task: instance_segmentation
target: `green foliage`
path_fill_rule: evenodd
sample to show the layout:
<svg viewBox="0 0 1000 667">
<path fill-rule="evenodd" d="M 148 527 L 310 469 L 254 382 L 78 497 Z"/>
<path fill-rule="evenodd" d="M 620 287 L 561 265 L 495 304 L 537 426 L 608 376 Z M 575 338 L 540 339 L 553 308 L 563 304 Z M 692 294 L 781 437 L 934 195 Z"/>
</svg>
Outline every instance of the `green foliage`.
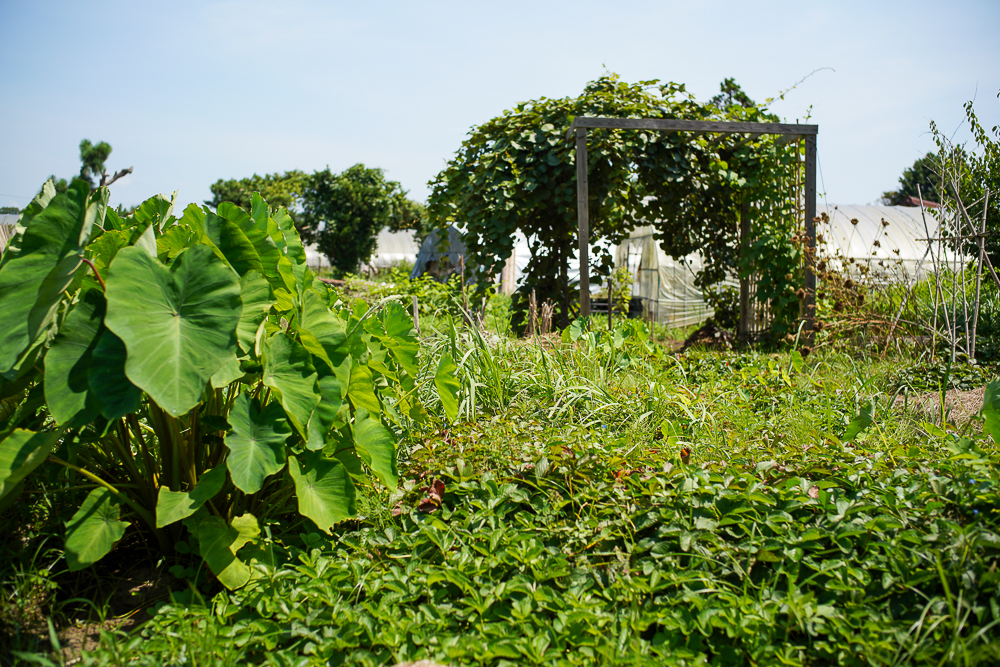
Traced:
<svg viewBox="0 0 1000 667">
<path fill-rule="evenodd" d="M 272 211 L 258 193 L 251 197 L 249 212 L 223 201 L 216 213 L 191 205 L 177 219 L 169 199 L 154 196 L 123 218 L 107 207 L 107 189 L 92 192 L 82 180 L 57 195 L 51 181 L 24 213 L 18 232 L 0 263 L 1 330 L 0 395 L 0 504 L 8 505 L 22 492 L 27 475 L 44 473 L 53 491 L 66 491 L 68 499 L 89 491 L 66 526 L 66 555 L 71 570 L 89 566 L 109 553 L 131 525 L 167 554 L 186 533 L 219 581 L 232 589 L 250 581 L 250 566 L 237 551 L 258 540 L 261 527 L 298 511 L 325 531 L 355 514 L 355 485 L 370 486 L 373 478 L 393 490 L 397 478 L 394 428 L 404 430 L 424 413 L 414 395 L 418 350 L 408 314 L 396 304 L 345 306 L 309 273 L 297 234 L 285 210 Z M 360 463 L 345 468 L 347 455 Z"/>
<path fill-rule="evenodd" d="M 303 190 L 307 176 L 304 172 L 293 170 L 281 174 L 277 173 L 260 176 L 256 174 L 248 178 L 224 180 L 220 179 L 209 187 L 213 198 L 203 203 L 215 209 L 225 201 L 247 210 L 251 208 L 251 198 L 254 193 L 259 193 L 263 199 L 276 208 L 281 207 L 290 210 L 296 206 Z"/>
<path fill-rule="evenodd" d="M 17 207 L 11 206 L 2 206 L 0 209 L 0 214 L 19 214 L 21 210 Z"/>
<path fill-rule="evenodd" d="M 629 310 L 629 306 L 632 294 L 632 289 L 634 282 L 634 277 L 627 266 L 619 266 L 612 271 L 609 277 L 612 283 L 612 288 L 614 292 L 613 310 L 619 313 L 627 314 Z M 608 283 L 606 279 L 603 287 L 593 294 L 592 298 L 596 300 L 602 300 L 607 301 L 608 297 Z"/>
<path fill-rule="evenodd" d="M 99 142 L 95 145 L 87 139 L 83 139 L 80 144 L 80 158 L 82 163 L 79 178 L 87 182 L 93 190 L 98 184 L 96 180 L 106 172 L 105 164 L 112 151 L 112 147 L 106 142 Z"/>
<path fill-rule="evenodd" d="M 333 174 L 328 168 L 314 173 L 305 180 L 302 196 L 302 219 L 304 235 L 326 255 L 338 275 L 355 271 L 360 263 L 368 261 L 375 249 L 378 233 L 387 226 L 397 229 L 408 229 L 419 224 L 422 207 L 406 200 L 404 192 L 398 182 L 386 180 L 383 170 L 357 164 L 338 174 Z"/>
<path fill-rule="evenodd" d="M 91 665 L 126 656 L 130 665 L 229 659 L 240 664 L 375 665 L 429 659 L 448 664 L 535 665 L 783 664 L 792 665 L 992 664 L 1000 654 L 993 629 L 999 623 L 997 578 L 989 565 L 998 557 L 995 454 L 982 469 L 957 450 L 959 438 L 942 434 L 929 437 L 919 448 L 858 453 L 829 442 L 804 453 L 785 450 L 783 459 L 688 466 L 640 459 L 626 462 L 597 432 L 578 439 L 550 442 L 549 453 L 515 475 L 474 471 L 459 464 L 440 473 L 438 506 L 420 504 L 427 491 L 411 481 L 400 495 L 401 515 L 381 525 L 364 525 L 331 543 L 309 532 L 256 568 L 261 574 L 238 592 L 220 594 L 210 603 L 168 601 L 136 638 L 108 636 Z M 198 641 L 196 633 L 217 638 L 210 645 Z"/>
<path fill-rule="evenodd" d="M 435 179 L 428 207 L 432 219 L 441 224 L 452 221 L 465 224 L 470 260 L 484 267 L 499 267 L 513 251 L 514 233 L 521 231 L 532 241 L 532 255 L 523 285 L 515 299 L 515 321 L 522 322 L 528 295 L 535 289 L 540 301 L 551 298 L 567 317 L 572 296 L 566 266 L 578 247 L 574 142 L 563 137 L 574 117 L 584 115 L 636 118 L 677 118 L 694 120 L 777 121 L 763 107 L 742 104 L 745 96 L 731 80 L 723 83 L 723 95 L 738 102 L 698 104 L 681 85 L 651 81 L 627 84 L 611 74 L 589 84 L 579 98 L 541 99 L 523 104 L 473 129 L 453 160 Z M 598 241 L 620 242 L 635 225 L 653 223 L 662 249 L 676 259 L 701 250 L 706 264 L 698 278 L 701 287 L 716 283 L 738 267 L 738 218 L 742 203 L 746 201 L 755 224 L 754 237 L 789 245 L 795 222 L 790 175 L 797 166 L 798 150 L 795 145 L 779 145 L 770 137 L 707 136 L 618 130 L 590 130 L 588 134 L 592 266 L 587 269 L 605 276 L 610 269 L 612 257 Z M 784 294 L 786 282 L 797 285 L 802 280 L 798 266 L 788 280 L 784 271 L 772 280 Z M 771 273 L 768 262 L 755 255 L 738 268 Z M 660 98 L 649 92 L 658 87 Z"/>
<path fill-rule="evenodd" d="M 939 173 L 938 158 L 934 153 L 927 153 L 926 155 L 916 160 L 912 166 L 905 169 L 899 179 L 899 186 L 897 190 L 884 192 L 881 199 L 881 204 L 889 206 L 901 206 L 910 198 L 919 199 L 921 193 L 925 201 L 941 202 L 941 198 Z"/>
</svg>

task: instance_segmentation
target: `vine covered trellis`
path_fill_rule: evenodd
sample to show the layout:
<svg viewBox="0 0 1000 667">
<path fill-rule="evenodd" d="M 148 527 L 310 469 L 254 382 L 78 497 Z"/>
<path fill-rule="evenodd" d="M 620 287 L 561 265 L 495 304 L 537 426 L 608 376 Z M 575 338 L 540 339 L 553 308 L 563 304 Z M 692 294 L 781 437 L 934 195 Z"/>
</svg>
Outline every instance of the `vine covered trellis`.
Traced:
<svg viewBox="0 0 1000 667">
<path fill-rule="evenodd" d="M 769 135 L 757 125 L 744 125 L 740 134 L 711 129 L 722 123 L 777 125 L 778 118 L 748 98 L 730 79 L 723 83 L 723 94 L 705 103 L 697 102 L 682 85 L 651 80 L 629 85 L 610 74 L 588 84 L 581 97 L 556 99 L 544 98 L 522 104 L 477 127 L 433 183 L 428 209 L 435 222 L 463 224 L 470 259 L 488 270 L 498 270 L 513 251 L 514 236 L 519 231 L 529 239 L 532 257 L 514 302 L 516 323 L 522 323 L 530 292 L 555 301 L 565 324 L 578 289 L 609 274 L 613 262 L 607 244 L 620 243 L 637 225 L 652 224 L 662 250 L 678 260 L 699 251 L 705 261 L 696 283 L 705 291 L 728 275 L 756 275 L 757 297 L 771 302 L 776 327 L 792 328 L 801 311 L 801 297 L 810 298 L 814 290 L 802 268 L 797 222 L 801 212 L 788 179 L 810 156 L 800 143 Z M 564 139 L 565 130 L 610 117 L 635 121 L 708 123 L 695 132 L 661 132 L 649 127 L 587 127 L 586 173 L 588 225 L 582 236 L 578 225 L 578 169 L 575 146 Z M 581 247 L 581 286 L 570 284 L 568 264 Z M 815 125 L 781 125 L 795 130 L 791 136 L 815 136 Z M 751 231 L 742 235 L 747 247 L 741 251 L 741 223 Z M 805 202 L 814 201 L 807 188 Z"/>
</svg>

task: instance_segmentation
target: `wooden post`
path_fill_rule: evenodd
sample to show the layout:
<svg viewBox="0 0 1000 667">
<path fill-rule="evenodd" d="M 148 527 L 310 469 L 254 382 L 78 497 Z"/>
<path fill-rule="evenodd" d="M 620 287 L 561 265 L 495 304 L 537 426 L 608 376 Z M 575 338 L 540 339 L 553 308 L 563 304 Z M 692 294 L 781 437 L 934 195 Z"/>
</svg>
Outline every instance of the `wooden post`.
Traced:
<svg viewBox="0 0 1000 667">
<path fill-rule="evenodd" d="M 739 275 L 740 290 L 738 336 L 742 340 L 748 340 L 750 336 L 750 320 L 751 316 L 750 301 L 750 276 Z M 751 231 L 749 215 L 749 202 L 745 200 L 741 203 L 740 220 L 740 249 L 741 257 L 749 249 Z"/>
<path fill-rule="evenodd" d="M 579 261 L 580 314 L 582 318 L 590 315 L 589 268 L 589 210 L 588 205 L 589 201 L 588 182 L 587 132 L 586 128 L 576 128 L 577 201 L 578 213 Z"/>
<path fill-rule="evenodd" d="M 815 260 L 816 246 L 816 174 L 817 134 L 805 135 L 805 230 L 807 242 L 807 260 L 804 273 L 804 288 L 805 292 L 804 309 L 805 325 L 803 329 L 806 343 L 810 347 L 814 344 L 816 289 L 816 277 L 814 273 L 812 264 Z"/>
</svg>

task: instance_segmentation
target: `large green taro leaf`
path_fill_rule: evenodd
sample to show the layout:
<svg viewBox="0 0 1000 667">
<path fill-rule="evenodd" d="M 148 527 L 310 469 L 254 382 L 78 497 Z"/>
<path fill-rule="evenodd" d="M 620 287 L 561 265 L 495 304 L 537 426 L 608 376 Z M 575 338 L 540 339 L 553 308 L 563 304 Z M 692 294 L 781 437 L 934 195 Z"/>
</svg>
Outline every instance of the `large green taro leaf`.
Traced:
<svg viewBox="0 0 1000 667">
<path fill-rule="evenodd" d="M 193 489 L 187 492 L 170 490 L 166 487 L 159 487 L 156 509 L 156 525 L 158 529 L 191 516 L 209 500 L 221 491 L 226 479 L 226 470 L 224 466 L 219 465 L 214 468 L 202 474 Z"/>
<path fill-rule="evenodd" d="M 245 352 L 250 353 L 254 352 L 256 333 L 271 307 L 276 301 L 271 287 L 267 280 L 259 271 L 249 271 L 240 278 L 241 299 L 243 307 L 239 322 L 237 326 L 237 335 L 240 346 Z"/>
<path fill-rule="evenodd" d="M 366 364 L 356 363 L 351 367 L 348 391 L 348 397 L 356 409 L 366 409 L 374 413 L 379 413 L 382 409 L 375 391 L 373 376 L 371 370 Z"/>
<path fill-rule="evenodd" d="M 307 425 L 313 410 L 320 401 L 321 395 L 317 381 L 318 377 L 307 350 L 288 336 L 278 333 L 264 343 L 264 369 L 262 378 L 264 383 L 278 394 L 284 409 L 292 423 L 304 439 L 308 439 Z"/>
<path fill-rule="evenodd" d="M 379 339 L 391 353 L 398 363 L 410 376 L 415 378 L 418 373 L 418 362 L 419 344 L 414 334 L 413 320 L 403 307 L 396 303 L 391 302 L 379 313 L 378 322 L 383 330 L 376 334 Z"/>
<path fill-rule="evenodd" d="M 235 555 L 239 549 L 257 537 L 260 531 L 257 519 L 251 514 L 245 514 L 233 519 L 229 525 L 219 516 L 207 516 L 187 524 L 198 540 L 200 554 L 221 583 L 231 590 L 242 587 L 251 579 L 250 568 Z"/>
<path fill-rule="evenodd" d="M 104 202 L 97 196 L 91 197 L 88 184 L 77 181 L 65 192 L 55 196 L 44 209 L 39 202 L 34 202 L 22 217 L 19 233 L 0 261 L 0 374 L 12 380 L 16 361 L 51 322 L 65 290 L 70 285 L 82 263 L 83 249 Z"/>
<path fill-rule="evenodd" d="M 205 233 L 211 241 L 221 252 L 233 269 L 241 276 L 252 270 L 259 272 L 264 271 L 259 255 L 251 242 L 238 224 L 215 214 L 210 213 L 206 216 L 205 225 Z"/>
<path fill-rule="evenodd" d="M 372 418 L 368 411 L 363 409 L 357 409 L 354 427 L 354 434 L 355 444 L 358 454 L 371 469 L 378 479 L 391 490 L 396 490 L 398 475 L 396 459 L 396 452 L 393 435 L 377 418 Z"/>
<path fill-rule="evenodd" d="M 60 424 L 66 424 L 79 415 L 84 418 L 90 413 L 97 412 L 98 406 L 97 398 L 91 393 L 88 381 L 93 352 L 97 345 L 103 325 L 105 310 L 104 294 L 99 289 L 87 289 L 80 294 L 78 303 L 66 319 L 45 357 L 44 378 L 45 397 L 53 418 Z"/>
<path fill-rule="evenodd" d="M 25 477 L 41 464 L 52 450 L 62 431 L 35 432 L 21 429 L 16 429 L 0 441 L 0 500 L 11 493 Z"/>
<path fill-rule="evenodd" d="M 113 421 L 123 416 L 137 411 L 141 407 L 142 391 L 131 382 L 125 373 L 126 349 L 121 339 L 105 327 L 102 327 L 92 354 L 88 374 L 88 385 L 102 415 L 109 421 Z"/>
<path fill-rule="evenodd" d="M 236 399 L 228 416 L 228 421 L 232 428 L 224 440 L 229 452 L 225 462 L 235 486 L 247 494 L 253 494 L 261 489 L 266 478 L 282 469 L 285 464 L 285 454 L 284 443 L 293 432 L 287 421 L 284 410 L 277 402 L 269 403 L 262 411 L 257 400 L 242 392 Z"/>
<path fill-rule="evenodd" d="M 113 493 L 104 487 L 97 487 L 90 492 L 82 505 L 66 524 L 65 556 L 70 571 L 75 571 L 90 566 L 108 553 L 122 536 L 129 524 L 119 520 L 119 505 Z"/>
<path fill-rule="evenodd" d="M 984 426 L 984 430 L 990 434 L 996 444 L 1000 444 L 1000 379 L 994 379 L 987 386 L 985 390 L 984 403 L 981 412 L 985 421 Z"/>
<path fill-rule="evenodd" d="M 314 522 L 318 528 L 329 534 L 333 525 L 354 516 L 356 511 L 355 490 L 347 469 L 339 461 L 325 458 L 321 452 L 314 452 L 301 457 L 302 464 L 293 456 L 289 456 L 289 470 L 295 486 L 299 512 Z"/>
<path fill-rule="evenodd" d="M 277 265 L 284 256 L 278 248 L 265 229 L 260 229 L 247 212 L 233 204 L 228 202 L 224 202 L 219 205 L 217 212 L 218 216 L 236 225 L 248 241 L 259 259 L 261 270 L 275 288 L 280 288 L 284 284 Z"/>
<path fill-rule="evenodd" d="M 342 323 L 330 310 L 324 297 L 314 290 L 309 289 L 302 291 L 299 332 L 302 343 L 314 356 L 324 361 L 333 370 L 342 364 L 349 351 L 346 341 L 346 333 Z"/>
<path fill-rule="evenodd" d="M 284 207 L 280 207 L 274 213 L 272 219 L 268 221 L 268 233 L 286 256 L 296 264 L 305 264 L 307 260 L 304 248 L 301 242 L 298 232 L 294 227 L 294 223 Z"/>
<path fill-rule="evenodd" d="M 348 412 L 347 407 L 343 402 L 340 383 L 334 373 L 321 364 L 317 369 L 318 373 L 318 384 L 322 397 L 310 417 L 308 425 L 308 435 L 306 446 L 308 450 L 318 450 L 324 447 L 330 430 L 335 426 L 342 425 L 347 419 L 343 416 Z"/>
<path fill-rule="evenodd" d="M 450 354 L 446 352 L 441 357 L 435 376 L 435 385 L 447 418 L 449 422 L 453 422 L 457 419 L 459 406 L 459 393 L 461 389 L 461 383 L 457 375 L 458 369 Z"/>
<path fill-rule="evenodd" d="M 124 370 L 131 381 L 146 392 L 170 415 L 179 416 L 197 405 L 210 378 L 237 349 L 236 328 L 241 312 L 239 277 L 205 245 L 199 245 L 181 253 L 169 269 L 140 248 L 128 248 L 121 251 L 112 263 L 107 280 L 107 307 L 106 325 L 123 340 L 128 353 Z"/>
</svg>

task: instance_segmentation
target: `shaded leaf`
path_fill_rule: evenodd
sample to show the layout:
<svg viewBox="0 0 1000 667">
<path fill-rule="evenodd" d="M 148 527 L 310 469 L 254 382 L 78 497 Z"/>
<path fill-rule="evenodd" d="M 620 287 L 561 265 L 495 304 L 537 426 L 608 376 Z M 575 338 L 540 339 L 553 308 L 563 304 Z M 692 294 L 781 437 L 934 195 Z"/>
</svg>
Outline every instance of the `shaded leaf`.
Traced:
<svg viewBox="0 0 1000 667">
<path fill-rule="evenodd" d="M 90 492 L 81 506 L 66 524 L 65 556 L 69 570 L 74 571 L 90 566 L 110 552 L 114 545 L 123 535 L 129 524 L 119 520 L 120 510 L 117 499 L 111 491 L 103 487 L 97 487 Z"/>
<path fill-rule="evenodd" d="M 156 509 L 156 527 L 161 528 L 191 516 L 209 500 L 221 491 L 226 479 L 226 468 L 220 464 L 210 470 L 203 473 L 192 490 L 187 492 L 174 492 L 165 487 L 159 487 Z"/>
</svg>

